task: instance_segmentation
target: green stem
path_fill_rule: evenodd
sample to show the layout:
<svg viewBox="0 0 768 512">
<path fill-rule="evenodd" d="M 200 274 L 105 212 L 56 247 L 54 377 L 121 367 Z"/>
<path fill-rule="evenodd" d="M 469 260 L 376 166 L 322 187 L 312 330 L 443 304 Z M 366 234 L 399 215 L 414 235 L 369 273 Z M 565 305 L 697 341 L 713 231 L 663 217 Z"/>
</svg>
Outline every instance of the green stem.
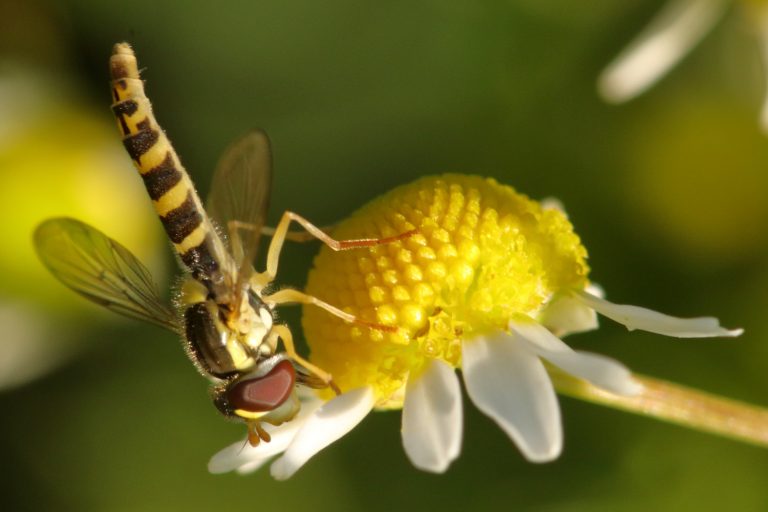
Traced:
<svg viewBox="0 0 768 512">
<path fill-rule="evenodd" d="M 660 420 L 719 435 L 744 442 L 768 448 L 768 409 L 738 401 L 721 397 L 654 378 L 633 374 L 634 379 L 643 385 L 643 391 L 634 397 L 621 396 L 606 392 L 582 380 L 552 369 L 550 373 L 556 388 L 562 394 L 587 401 L 631 412 L 656 418 Z"/>
</svg>

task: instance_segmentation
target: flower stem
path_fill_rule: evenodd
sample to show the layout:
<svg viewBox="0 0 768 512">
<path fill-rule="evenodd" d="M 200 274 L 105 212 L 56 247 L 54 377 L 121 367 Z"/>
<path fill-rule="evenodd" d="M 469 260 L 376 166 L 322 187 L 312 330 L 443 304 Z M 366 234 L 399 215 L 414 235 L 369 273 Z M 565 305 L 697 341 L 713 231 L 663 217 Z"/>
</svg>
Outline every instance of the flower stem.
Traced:
<svg viewBox="0 0 768 512">
<path fill-rule="evenodd" d="M 757 406 L 711 394 L 665 381 L 633 373 L 633 378 L 643 386 L 643 391 L 635 396 L 620 396 L 602 390 L 587 382 L 550 368 L 550 374 L 557 390 L 564 395 L 642 415 L 653 417 L 657 419 L 759 446 L 768 448 L 768 408 Z"/>
</svg>

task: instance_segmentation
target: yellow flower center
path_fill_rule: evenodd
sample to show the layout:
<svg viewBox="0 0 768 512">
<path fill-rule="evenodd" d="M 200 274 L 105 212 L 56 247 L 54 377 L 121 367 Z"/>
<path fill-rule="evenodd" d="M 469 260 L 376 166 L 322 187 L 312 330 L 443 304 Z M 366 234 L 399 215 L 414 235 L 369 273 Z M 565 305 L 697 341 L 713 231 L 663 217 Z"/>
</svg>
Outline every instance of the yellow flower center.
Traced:
<svg viewBox="0 0 768 512">
<path fill-rule="evenodd" d="M 462 175 L 426 177 L 395 189 L 364 206 L 338 225 L 332 234 L 337 239 L 389 237 L 415 229 L 418 233 L 400 241 L 371 248 L 335 252 L 323 246 L 308 277 L 307 292 L 364 320 L 399 327 L 394 334 L 345 322 L 311 306 L 304 309 L 303 326 L 313 362 L 332 374 L 336 383 L 345 391 L 368 384 L 375 389 L 379 407 L 401 407 L 402 388 L 409 374 L 417 374 L 427 360 L 437 358 L 457 368 L 461 363 L 461 340 L 487 332 L 506 329 L 512 318 L 536 318 L 555 292 L 584 288 L 587 284 L 586 251 L 565 215 L 557 209 L 544 209 L 540 204 L 491 179 Z"/>
</svg>

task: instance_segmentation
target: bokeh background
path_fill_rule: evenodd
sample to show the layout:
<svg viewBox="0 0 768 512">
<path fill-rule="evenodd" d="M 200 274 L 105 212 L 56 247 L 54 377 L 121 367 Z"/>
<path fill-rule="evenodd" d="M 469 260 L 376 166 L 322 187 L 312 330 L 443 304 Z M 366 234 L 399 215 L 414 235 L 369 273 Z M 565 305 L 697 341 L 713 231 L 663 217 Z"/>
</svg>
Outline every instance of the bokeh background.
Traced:
<svg viewBox="0 0 768 512">
<path fill-rule="evenodd" d="M 569 338 L 570 345 L 617 357 L 637 371 L 768 406 L 768 140 L 756 123 L 764 83 L 758 44 L 748 12 L 737 2 L 694 52 L 650 92 L 624 106 L 608 106 L 596 96 L 595 81 L 600 71 L 664 4 L 658 0 L 350 1 L 132 2 L 0 0 L 0 415 L 0 509 L 5 510 L 141 511 L 170 510 L 497 510 L 598 511 L 768 509 L 768 451 L 562 397 L 566 444 L 560 460 L 543 466 L 526 463 L 498 427 L 467 405 L 463 453 L 445 475 L 422 474 L 410 466 L 400 446 L 398 413 L 375 414 L 285 483 L 273 482 L 266 471 L 247 476 L 207 474 L 208 456 L 243 434 L 241 426 L 224 422 L 211 407 L 205 387 L 172 334 L 102 312 L 63 288 L 44 271 L 31 250 L 31 232 L 39 221 L 51 215 L 73 215 L 97 226 L 136 252 L 153 270 L 162 289 L 172 285 L 175 263 L 120 141 L 109 110 L 107 60 L 113 43 L 128 39 L 135 47 L 156 113 L 204 195 L 220 150 L 252 126 L 266 129 L 274 142 L 275 174 L 270 219 L 291 208 L 322 225 L 338 220 L 376 195 L 422 175 L 452 171 L 492 176 L 536 198 L 557 197 L 564 203 L 589 252 L 594 277 L 615 301 L 643 305 L 681 316 L 711 314 L 747 332 L 737 340 L 677 340 L 626 331 L 606 320 L 600 331 Z M 283 254 L 279 283 L 302 286 L 317 244 L 289 245 Z M 300 309 L 287 309 L 282 315 L 299 333 Z"/>
</svg>

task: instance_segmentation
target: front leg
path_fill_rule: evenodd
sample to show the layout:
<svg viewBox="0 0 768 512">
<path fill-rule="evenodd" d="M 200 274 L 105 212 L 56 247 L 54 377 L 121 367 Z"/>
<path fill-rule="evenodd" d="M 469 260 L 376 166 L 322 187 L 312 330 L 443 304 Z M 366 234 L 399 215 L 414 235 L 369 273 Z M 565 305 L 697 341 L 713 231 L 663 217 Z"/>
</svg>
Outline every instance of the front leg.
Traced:
<svg viewBox="0 0 768 512">
<path fill-rule="evenodd" d="M 279 324 L 273 326 L 267 341 L 272 346 L 277 343 L 278 337 L 282 342 L 286 353 L 291 360 L 305 368 L 320 379 L 338 395 L 342 392 L 333 381 L 331 374 L 314 365 L 301 356 L 296 351 L 291 330 L 285 325 Z"/>
<path fill-rule="evenodd" d="M 286 211 L 275 229 L 274 234 L 268 249 L 266 271 L 258 276 L 258 280 L 262 283 L 271 283 L 275 278 L 277 274 L 280 254 L 284 243 L 288 235 L 289 224 L 293 221 L 299 223 L 311 236 L 318 239 L 335 251 L 374 246 L 389 243 L 406 238 L 415 234 L 417 230 L 413 230 L 391 237 L 343 240 L 335 240 L 300 215 L 290 211 Z"/>
</svg>

